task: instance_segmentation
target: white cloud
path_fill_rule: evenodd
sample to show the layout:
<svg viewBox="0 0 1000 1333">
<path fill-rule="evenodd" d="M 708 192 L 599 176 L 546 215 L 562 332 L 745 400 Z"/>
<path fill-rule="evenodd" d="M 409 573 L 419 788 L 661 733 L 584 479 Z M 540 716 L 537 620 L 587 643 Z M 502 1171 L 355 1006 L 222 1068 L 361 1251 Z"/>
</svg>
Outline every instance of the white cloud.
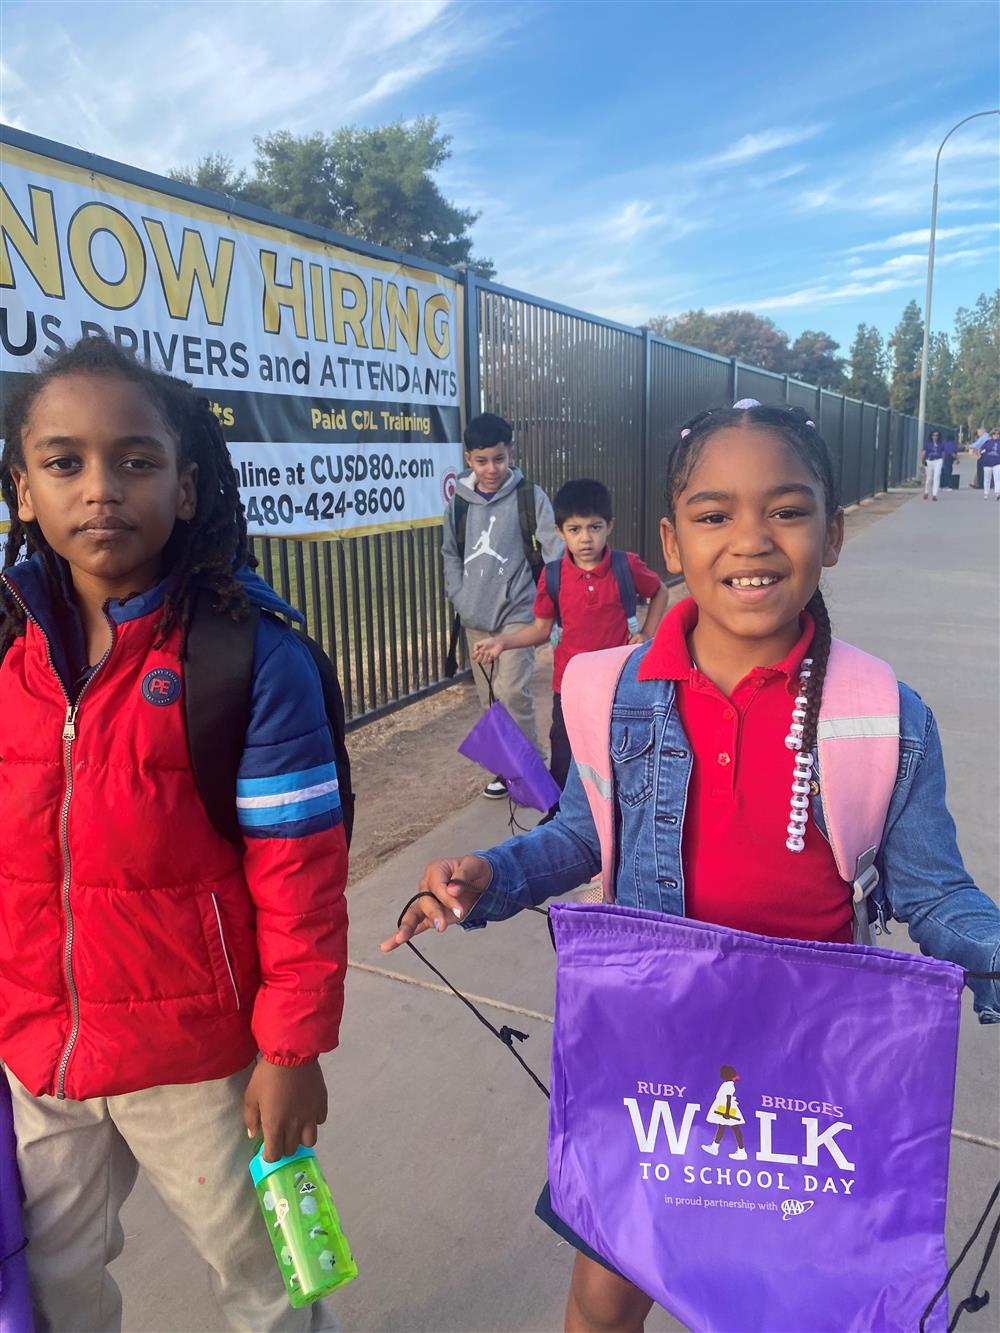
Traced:
<svg viewBox="0 0 1000 1333">
<path fill-rule="evenodd" d="M 392 99 L 495 42 L 519 21 L 517 13 L 498 7 L 469 10 L 452 0 L 396 0 L 392 3 L 345 4 L 210 2 L 198 6 L 197 25 L 188 5 L 34 5 L 4 19 L 4 59 L 18 77 L 3 79 L 2 118 L 41 135 L 155 171 L 192 163 L 207 152 L 222 151 L 244 166 L 252 159 L 252 136 L 283 127 L 299 133 L 321 128 L 326 132 L 373 112 L 398 114 Z"/>
<path fill-rule="evenodd" d="M 824 280 L 818 284 L 786 293 L 740 302 L 731 302 L 713 309 L 749 308 L 755 311 L 776 311 L 836 304 L 912 287 L 921 282 L 926 271 L 927 254 L 907 254 L 890 258 L 880 265 L 852 269 L 844 281 Z M 935 266 L 962 266 L 972 264 L 995 252 L 989 247 L 963 249 L 937 256 Z"/>
<path fill-rule="evenodd" d="M 852 281 L 836 285 L 821 285 L 804 288 L 785 294 L 743 301 L 728 302 L 723 306 L 711 307 L 710 313 L 736 308 L 749 309 L 757 312 L 787 310 L 833 304 L 893 291 L 910 285 L 910 277 L 900 278 L 887 278 L 877 282 Z"/>
<path fill-rule="evenodd" d="M 934 156 L 939 140 L 926 138 L 916 141 L 904 138 L 886 144 L 857 159 L 857 165 L 846 171 L 842 169 L 825 181 L 819 181 L 796 197 L 797 212 L 847 212 L 856 215 L 868 213 L 901 216 L 928 215 L 931 202 Z M 940 206 L 943 211 L 955 211 L 959 198 L 967 208 L 982 208 L 982 204 L 963 202 L 979 200 L 984 193 L 990 196 L 989 206 L 995 211 L 998 180 L 997 161 L 997 128 L 988 120 L 968 130 L 968 139 L 951 139 L 942 158 L 940 181 Z"/>
<path fill-rule="evenodd" d="M 863 278 L 878 277 L 895 274 L 910 274 L 919 273 L 926 270 L 928 259 L 927 252 L 922 253 L 908 253 L 891 258 L 878 265 L 852 268 L 850 272 L 851 278 Z M 935 266 L 974 262 L 996 251 L 990 247 L 967 248 L 936 255 Z"/>
<path fill-rule="evenodd" d="M 754 133 L 748 133 L 720 153 L 701 159 L 697 165 L 704 168 L 744 164 L 784 148 L 796 145 L 817 136 L 823 129 L 822 124 L 798 128 L 775 129 Z"/>
<path fill-rule="evenodd" d="M 884 239 L 851 247 L 848 253 L 853 255 L 873 251 L 900 248 L 911 245 L 928 245 L 930 238 L 930 227 L 897 233 Z M 937 227 L 936 232 L 936 243 L 955 238 L 1000 232 L 1000 222 L 991 222 L 950 227 Z"/>
<path fill-rule="evenodd" d="M 649 230 L 658 227 L 667 221 L 666 215 L 655 210 L 649 201 L 633 200 L 624 204 L 598 228 L 606 232 L 610 239 L 622 243 L 628 243 Z"/>
</svg>

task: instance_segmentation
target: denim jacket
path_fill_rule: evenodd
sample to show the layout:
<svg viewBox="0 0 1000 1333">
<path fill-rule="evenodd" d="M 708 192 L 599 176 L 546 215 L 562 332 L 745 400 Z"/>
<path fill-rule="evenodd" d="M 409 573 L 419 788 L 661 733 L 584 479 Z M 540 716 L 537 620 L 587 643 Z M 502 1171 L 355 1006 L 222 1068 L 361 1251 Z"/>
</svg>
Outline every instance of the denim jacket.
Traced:
<svg viewBox="0 0 1000 1333">
<path fill-rule="evenodd" d="M 1000 910 L 971 880 L 958 849 L 954 822 L 946 806 L 943 755 L 934 716 L 914 691 L 900 683 L 900 764 L 876 864 L 881 879 L 872 896 L 872 912 L 880 934 L 891 916 L 904 923 L 924 954 L 953 962 L 970 972 L 1000 971 Z M 629 657 L 617 688 L 612 711 L 611 746 L 617 822 L 616 901 L 623 905 L 683 916 L 685 905 L 681 840 L 693 756 L 676 709 L 673 680 L 638 681 L 637 670 L 647 649 L 643 646 Z M 493 868 L 490 886 L 467 916 L 467 929 L 505 918 L 589 881 L 600 869 L 600 851 L 584 788 L 573 768 L 556 819 L 487 852 L 479 852 Z M 1000 982 L 969 981 L 982 1022 L 1000 1022 Z M 821 793 L 812 800 L 812 817 L 825 837 L 821 776 L 814 756 Z"/>
</svg>

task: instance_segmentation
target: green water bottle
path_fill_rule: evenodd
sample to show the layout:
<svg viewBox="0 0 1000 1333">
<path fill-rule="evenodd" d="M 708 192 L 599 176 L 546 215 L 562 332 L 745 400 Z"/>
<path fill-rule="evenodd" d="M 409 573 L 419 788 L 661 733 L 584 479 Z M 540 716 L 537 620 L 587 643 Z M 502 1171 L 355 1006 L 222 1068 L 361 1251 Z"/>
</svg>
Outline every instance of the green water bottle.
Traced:
<svg viewBox="0 0 1000 1333">
<path fill-rule="evenodd" d="M 250 1162 L 249 1168 L 291 1305 L 300 1308 L 330 1293 L 355 1278 L 358 1271 L 313 1149 L 300 1146 L 294 1154 L 271 1162 L 264 1159 L 262 1146 Z"/>
</svg>

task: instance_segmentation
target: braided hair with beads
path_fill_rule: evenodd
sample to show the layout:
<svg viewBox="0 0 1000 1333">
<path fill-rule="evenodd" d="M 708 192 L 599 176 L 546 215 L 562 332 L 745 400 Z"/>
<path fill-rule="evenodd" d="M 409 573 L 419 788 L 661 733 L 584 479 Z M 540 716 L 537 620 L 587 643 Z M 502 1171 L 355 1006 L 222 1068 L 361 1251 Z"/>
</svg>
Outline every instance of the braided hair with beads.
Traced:
<svg viewBox="0 0 1000 1333">
<path fill-rule="evenodd" d="M 161 646 L 177 624 L 181 626 L 183 652 L 197 592 L 203 588 L 211 594 L 216 609 L 238 621 L 249 611 L 246 592 L 236 573 L 240 567 L 257 563 L 248 548 L 246 524 L 235 475 L 221 427 L 209 404 L 188 383 L 153 369 L 104 337 L 85 338 L 58 354 L 43 370 L 22 376 L 5 400 L 3 418 L 4 444 L 0 459 L 0 492 L 12 516 L 4 547 L 3 568 L 8 568 L 24 556 L 39 555 L 57 599 L 65 599 L 64 582 L 59 574 L 56 555 L 36 522 L 20 520 L 13 470 L 24 471 L 23 434 L 33 404 L 48 385 L 63 376 L 79 374 L 126 378 L 144 391 L 178 440 L 179 463 L 197 465 L 197 507 L 191 521 L 177 521 L 163 553 L 163 570 L 167 581 L 163 609 L 157 628 L 157 646 Z M 0 580 L 0 661 L 13 641 L 25 633 L 25 612 L 4 580 Z"/>
<path fill-rule="evenodd" d="M 686 486 L 697 461 L 711 437 L 719 430 L 744 424 L 762 427 L 778 435 L 794 452 L 822 486 L 826 516 L 831 518 L 840 507 L 838 489 L 828 448 L 812 421 L 802 409 L 795 407 L 767 406 L 756 403 L 750 406 L 701 411 L 684 424 L 668 460 L 666 478 L 666 517 L 674 523 L 677 498 Z M 806 701 L 802 722 L 801 750 L 809 754 L 815 747 L 819 714 L 832 637 L 829 615 L 821 591 L 817 587 L 805 607 L 815 623 L 814 637 L 810 650 L 810 674 L 801 687 Z"/>
</svg>

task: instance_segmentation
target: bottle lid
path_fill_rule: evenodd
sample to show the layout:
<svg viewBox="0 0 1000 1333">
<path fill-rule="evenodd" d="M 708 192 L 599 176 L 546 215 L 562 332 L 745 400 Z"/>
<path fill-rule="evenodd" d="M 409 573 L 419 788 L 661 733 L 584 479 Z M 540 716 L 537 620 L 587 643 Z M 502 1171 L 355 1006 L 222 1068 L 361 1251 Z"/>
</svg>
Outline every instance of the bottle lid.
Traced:
<svg viewBox="0 0 1000 1333">
<path fill-rule="evenodd" d="M 308 1158 L 315 1158 L 316 1154 L 314 1149 L 300 1145 L 296 1152 L 289 1156 L 282 1157 L 274 1161 L 268 1161 L 263 1156 L 263 1144 L 250 1162 L 248 1168 L 255 1186 L 270 1175 L 285 1165 Z"/>
</svg>

